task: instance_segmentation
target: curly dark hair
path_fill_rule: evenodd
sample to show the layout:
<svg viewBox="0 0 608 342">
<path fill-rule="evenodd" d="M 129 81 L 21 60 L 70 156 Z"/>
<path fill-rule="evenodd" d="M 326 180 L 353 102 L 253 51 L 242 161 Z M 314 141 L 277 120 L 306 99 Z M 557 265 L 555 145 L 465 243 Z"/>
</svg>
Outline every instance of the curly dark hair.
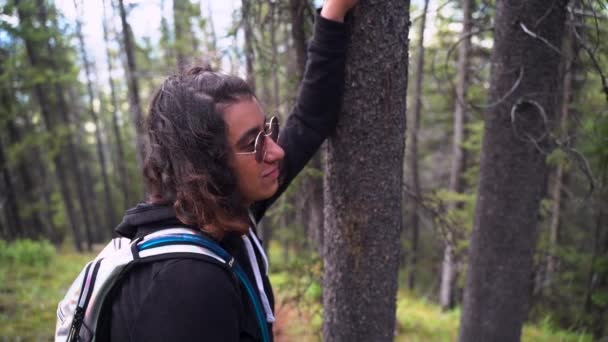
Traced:
<svg viewBox="0 0 608 342">
<path fill-rule="evenodd" d="M 223 118 L 223 112 L 227 106 L 236 102 L 245 97 L 255 97 L 251 87 L 241 78 L 216 72 L 207 67 L 193 67 L 181 75 L 168 77 L 154 95 L 145 124 L 149 136 L 143 170 L 147 189 L 149 203 L 160 205 L 172 205 L 179 220 L 186 224 L 195 226 L 217 238 L 221 238 L 227 230 L 245 232 L 249 224 L 247 210 L 237 189 L 236 178 L 229 165 L 231 155 L 227 137 L 227 126 Z"/>
</svg>

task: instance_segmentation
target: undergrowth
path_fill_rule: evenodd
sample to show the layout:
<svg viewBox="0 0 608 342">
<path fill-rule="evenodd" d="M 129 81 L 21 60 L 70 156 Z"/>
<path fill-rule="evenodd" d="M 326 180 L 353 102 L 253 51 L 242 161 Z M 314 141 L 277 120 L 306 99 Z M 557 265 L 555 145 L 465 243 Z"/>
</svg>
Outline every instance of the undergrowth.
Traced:
<svg viewBox="0 0 608 342">
<path fill-rule="evenodd" d="M 45 242 L 19 242 L 15 244 L 8 244 L 0 240 L 0 341 L 50 341 L 55 327 L 56 305 L 85 263 L 93 258 L 93 254 L 78 254 L 68 250 L 56 251 L 53 246 Z M 321 260 L 312 256 L 286 262 L 277 262 L 277 267 L 271 262 L 271 270 L 277 269 L 270 275 L 276 298 L 276 308 L 275 341 L 320 341 L 322 327 L 322 291 L 319 280 L 322 274 Z M 442 312 L 437 304 L 402 290 L 398 296 L 397 309 L 396 341 L 420 342 L 435 341 L 456 341 L 461 311 Z M 527 342 L 592 342 L 589 334 L 558 330 L 548 318 L 535 325 L 529 324 L 524 327 L 522 341 Z M 271 260 L 274 254 L 271 250 Z"/>
</svg>

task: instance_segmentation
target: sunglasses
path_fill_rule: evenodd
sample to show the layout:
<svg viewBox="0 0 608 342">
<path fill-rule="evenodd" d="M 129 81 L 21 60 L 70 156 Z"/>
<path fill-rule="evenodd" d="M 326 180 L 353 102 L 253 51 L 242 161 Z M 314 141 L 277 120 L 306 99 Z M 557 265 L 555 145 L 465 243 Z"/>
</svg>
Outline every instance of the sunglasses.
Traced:
<svg viewBox="0 0 608 342">
<path fill-rule="evenodd" d="M 255 158 L 257 162 L 261 162 L 265 160 L 266 150 L 266 137 L 269 137 L 275 144 L 278 140 L 279 134 L 279 122 L 277 117 L 273 116 L 266 122 L 264 126 L 264 130 L 260 131 L 256 136 L 252 151 L 240 152 L 236 152 L 235 154 L 245 155 L 246 154 L 255 154 Z"/>
</svg>

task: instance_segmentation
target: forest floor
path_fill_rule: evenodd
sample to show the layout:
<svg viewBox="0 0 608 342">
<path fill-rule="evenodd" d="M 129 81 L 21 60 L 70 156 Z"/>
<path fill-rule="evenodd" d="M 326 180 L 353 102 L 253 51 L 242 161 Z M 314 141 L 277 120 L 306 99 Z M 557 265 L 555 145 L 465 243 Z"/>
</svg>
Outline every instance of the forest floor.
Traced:
<svg viewBox="0 0 608 342">
<path fill-rule="evenodd" d="M 64 250 L 53 254 L 49 261 L 42 263 L 31 262 L 27 265 L 8 262 L 0 262 L 0 341 L 51 341 L 56 319 L 56 305 L 85 263 L 92 258 L 93 254 L 79 254 Z M 294 274 L 285 270 L 271 275 L 271 280 L 275 289 L 277 300 L 276 310 L 277 320 L 274 333 L 276 342 L 289 341 L 319 341 L 322 323 L 322 309 L 320 303 L 321 289 L 317 282 L 310 281 L 310 277 L 304 276 L 294 283 Z M 452 341 L 456 340 L 460 312 L 456 310 L 443 314 L 436 304 L 401 291 L 398 298 L 396 341 Z M 523 341 L 538 342 L 582 342 L 593 341 L 588 335 L 555 329 L 548 320 L 538 325 L 528 325 L 524 328 Z"/>
</svg>

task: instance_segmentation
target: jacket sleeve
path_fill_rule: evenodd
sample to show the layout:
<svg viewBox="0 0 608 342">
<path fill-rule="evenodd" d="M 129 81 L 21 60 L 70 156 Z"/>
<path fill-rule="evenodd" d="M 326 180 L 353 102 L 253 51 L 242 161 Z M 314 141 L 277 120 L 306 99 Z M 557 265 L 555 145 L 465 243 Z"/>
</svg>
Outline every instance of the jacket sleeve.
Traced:
<svg viewBox="0 0 608 342">
<path fill-rule="evenodd" d="M 348 32 L 345 24 L 329 20 L 317 15 L 315 23 L 314 34 L 308 48 L 308 56 L 304 76 L 300 86 L 296 102 L 281 132 L 278 143 L 285 150 L 285 156 L 281 166 L 280 185 L 278 191 L 269 199 L 257 202 L 251 208 L 256 221 L 260 220 L 269 206 L 282 194 L 290 183 L 317 151 L 322 143 L 334 130 L 337 123 L 337 117 L 342 98 L 344 79 L 344 67 Z"/>
</svg>

